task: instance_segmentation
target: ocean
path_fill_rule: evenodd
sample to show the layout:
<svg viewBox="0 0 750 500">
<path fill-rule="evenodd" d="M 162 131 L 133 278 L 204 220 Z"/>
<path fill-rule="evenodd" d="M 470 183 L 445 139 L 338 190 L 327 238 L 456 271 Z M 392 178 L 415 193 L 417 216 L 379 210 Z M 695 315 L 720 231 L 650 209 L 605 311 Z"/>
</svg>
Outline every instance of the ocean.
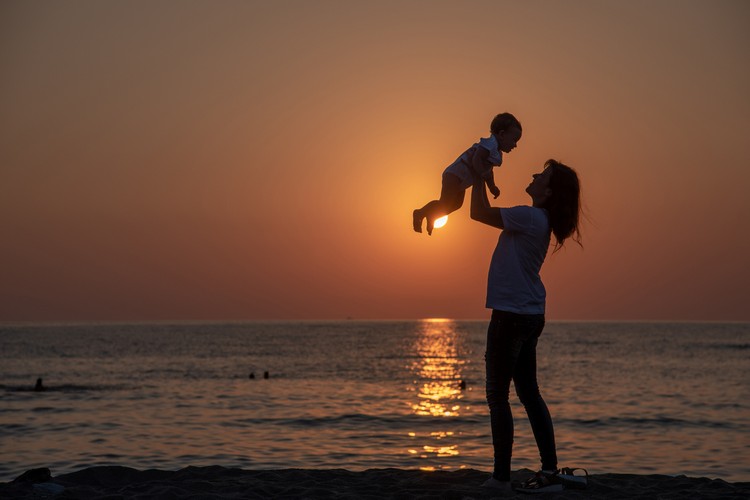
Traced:
<svg viewBox="0 0 750 500">
<path fill-rule="evenodd" d="M 487 321 L 424 320 L 380 321 L 19 325 L 0 326 L 0 482 L 7 482 L 28 469 L 47 466 L 56 475 L 99 464 L 175 470 L 191 465 L 218 465 L 248 469 L 312 468 L 457 470 L 464 467 L 491 471 L 492 453 L 488 412 L 484 397 L 484 350 Z M 750 481 L 750 323 L 627 323 L 549 322 L 539 343 L 538 356 L 540 385 L 555 422 L 560 466 L 583 467 L 593 474 L 606 472 L 700 476 L 736 481 Z M 524 410 L 511 390 L 516 432 L 512 469 L 538 469 L 538 456 Z M 37 378 L 42 378 L 45 391 L 33 391 Z"/>
</svg>

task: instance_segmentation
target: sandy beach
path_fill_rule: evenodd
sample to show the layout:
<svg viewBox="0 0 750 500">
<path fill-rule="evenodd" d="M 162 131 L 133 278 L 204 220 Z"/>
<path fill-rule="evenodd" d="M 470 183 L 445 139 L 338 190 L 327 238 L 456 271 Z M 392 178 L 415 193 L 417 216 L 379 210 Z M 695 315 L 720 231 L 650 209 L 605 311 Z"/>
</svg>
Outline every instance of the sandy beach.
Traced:
<svg viewBox="0 0 750 500">
<path fill-rule="evenodd" d="M 355 499 L 485 499 L 498 497 L 491 491 L 483 490 L 480 485 L 488 476 L 487 472 L 470 469 L 449 472 L 390 469 L 372 469 L 361 472 L 353 472 L 342 469 L 316 470 L 295 469 L 273 470 L 244 470 L 218 466 L 188 467 L 177 471 L 149 470 L 142 471 L 122 466 L 89 467 L 69 474 L 54 475 L 47 469 L 34 469 L 10 482 L 0 484 L 0 498 L 119 499 Z M 568 499 L 679 499 L 746 499 L 750 497 L 750 482 L 730 483 L 719 479 L 695 478 L 680 476 L 615 474 L 591 474 L 588 489 L 542 494 L 543 498 Z M 532 473 L 528 470 L 515 471 L 512 480 L 522 480 Z M 511 497 L 522 498 L 534 495 L 517 493 Z"/>
</svg>

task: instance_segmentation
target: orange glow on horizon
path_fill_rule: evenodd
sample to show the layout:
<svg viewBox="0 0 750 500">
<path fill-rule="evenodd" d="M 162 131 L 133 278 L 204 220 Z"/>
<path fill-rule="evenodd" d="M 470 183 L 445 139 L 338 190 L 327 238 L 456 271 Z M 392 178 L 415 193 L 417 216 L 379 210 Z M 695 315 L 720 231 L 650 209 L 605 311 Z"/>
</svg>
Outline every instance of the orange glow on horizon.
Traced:
<svg viewBox="0 0 750 500">
<path fill-rule="evenodd" d="M 425 323 L 445 323 L 454 321 L 453 319 L 447 318 L 425 318 L 421 320 L 421 321 Z M 431 330 L 429 331 L 435 332 L 439 331 L 437 330 Z"/>
</svg>

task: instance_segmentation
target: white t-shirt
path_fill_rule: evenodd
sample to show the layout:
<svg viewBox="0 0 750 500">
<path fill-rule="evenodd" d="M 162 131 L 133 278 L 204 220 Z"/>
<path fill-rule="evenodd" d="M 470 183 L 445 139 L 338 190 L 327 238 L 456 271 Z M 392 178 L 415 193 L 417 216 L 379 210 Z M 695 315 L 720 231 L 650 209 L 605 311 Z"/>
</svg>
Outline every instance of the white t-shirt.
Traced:
<svg viewBox="0 0 750 500">
<path fill-rule="evenodd" d="M 482 173 L 483 176 L 489 174 L 491 168 L 502 165 L 502 153 L 498 148 L 498 144 L 494 134 L 486 138 L 482 138 L 470 148 L 463 153 L 450 165 L 444 171 L 450 173 L 458 177 L 461 181 L 461 188 L 466 189 L 473 185 L 472 164 L 472 149 L 476 147 L 482 147 L 490 152 L 487 160 L 489 164 L 487 171 Z"/>
<path fill-rule="evenodd" d="M 546 210 L 528 206 L 519 206 L 510 208 L 500 208 L 504 226 L 491 260 L 488 279 L 486 308 L 521 314 L 545 314 L 546 291 L 539 273 L 550 243 L 550 228 Z"/>
</svg>

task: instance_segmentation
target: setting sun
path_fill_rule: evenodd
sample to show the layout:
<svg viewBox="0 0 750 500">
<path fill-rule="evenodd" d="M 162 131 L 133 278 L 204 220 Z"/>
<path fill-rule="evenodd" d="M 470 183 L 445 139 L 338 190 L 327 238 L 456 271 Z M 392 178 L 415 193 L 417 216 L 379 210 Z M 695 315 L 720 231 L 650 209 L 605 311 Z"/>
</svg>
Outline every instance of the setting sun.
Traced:
<svg viewBox="0 0 750 500">
<path fill-rule="evenodd" d="M 447 223 L 448 217 L 447 215 L 446 215 L 435 220 L 434 224 L 434 228 L 439 228 L 443 227 Z"/>
</svg>

